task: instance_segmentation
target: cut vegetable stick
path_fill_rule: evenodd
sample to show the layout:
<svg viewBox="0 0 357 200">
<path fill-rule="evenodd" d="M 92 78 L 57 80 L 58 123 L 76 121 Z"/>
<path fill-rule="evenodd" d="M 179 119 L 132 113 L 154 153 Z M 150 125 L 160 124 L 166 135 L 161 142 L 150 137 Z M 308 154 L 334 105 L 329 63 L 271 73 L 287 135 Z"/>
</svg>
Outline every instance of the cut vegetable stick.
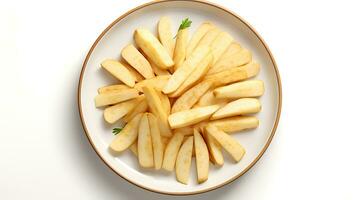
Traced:
<svg viewBox="0 0 357 200">
<path fill-rule="evenodd" d="M 158 35 L 162 45 L 167 51 L 171 57 L 173 57 L 174 47 L 175 49 L 175 44 L 174 37 L 172 33 L 172 24 L 170 18 L 169 18 L 165 16 L 163 17 L 161 17 L 158 23 Z"/>
<path fill-rule="evenodd" d="M 169 123 L 172 129 L 173 128 L 174 129 L 183 127 L 198 123 L 199 122 L 209 118 L 215 111 L 219 109 L 219 105 L 211 105 L 213 106 L 200 107 L 175 113 L 171 114 L 168 118 Z"/>
<path fill-rule="evenodd" d="M 128 113 L 123 119 L 124 122 L 128 122 L 137 115 L 137 114 L 146 112 L 148 110 L 148 106 L 146 101 L 144 97 L 133 110 Z"/>
<path fill-rule="evenodd" d="M 189 89 L 200 80 L 202 79 L 209 69 L 211 65 L 212 61 L 212 54 L 208 54 L 195 68 L 193 71 L 189 76 L 178 89 L 174 92 L 169 94 L 170 97 L 177 97 L 181 95 L 186 91 Z"/>
<path fill-rule="evenodd" d="M 121 53 L 122 57 L 134 68 L 144 77 L 147 79 L 155 77 L 154 76 L 154 74 L 150 64 L 146 58 L 131 44 L 125 47 L 124 47 Z"/>
<path fill-rule="evenodd" d="M 207 75 L 204 80 L 211 80 L 213 81 L 215 86 L 220 86 L 235 82 L 244 80 L 255 76 L 259 73 L 260 67 L 258 63 L 253 62 L 240 67 L 237 67 L 226 70 L 215 74 Z"/>
<path fill-rule="evenodd" d="M 137 29 L 134 34 L 134 38 L 136 43 L 143 51 L 156 65 L 162 69 L 167 69 L 173 67 L 174 63 L 170 55 L 167 51 L 162 45 L 159 41 L 149 30 L 145 29 Z"/>
<path fill-rule="evenodd" d="M 175 48 L 174 53 L 174 61 L 175 65 L 174 66 L 174 70 L 176 70 L 181 66 L 185 59 L 186 55 L 186 50 L 188 39 L 188 29 L 186 28 L 187 29 L 182 29 L 178 31 L 177 36 Z"/>
<path fill-rule="evenodd" d="M 187 184 L 188 182 L 189 175 L 192 157 L 193 145 L 193 136 L 191 136 L 187 138 L 181 147 L 178 153 L 176 163 L 176 179 L 180 182 L 184 184 Z"/>
<path fill-rule="evenodd" d="M 107 107 L 104 111 L 104 117 L 105 121 L 111 124 L 115 123 L 125 115 L 129 113 L 130 111 L 134 109 L 134 107 L 138 105 L 138 103 L 144 99 L 144 97 L 143 95 L 139 96 L 139 97 L 128 101 L 122 102 L 113 106 Z"/>
<path fill-rule="evenodd" d="M 195 50 L 190 57 L 186 60 L 184 62 L 181 67 L 176 70 L 172 75 L 163 90 L 164 93 L 167 94 L 174 92 L 175 90 L 179 88 L 182 83 L 186 80 L 195 68 L 209 53 L 211 49 L 207 46 L 202 46 L 200 47 L 195 49 Z"/>
<path fill-rule="evenodd" d="M 203 131 L 203 135 L 210 153 L 210 157 L 214 163 L 215 164 L 219 166 L 223 166 L 224 162 L 223 153 L 222 155 L 221 146 L 210 134 L 209 135 L 205 129 Z"/>
<path fill-rule="evenodd" d="M 124 90 L 115 92 L 100 94 L 98 94 L 95 98 L 95 106 L 98 107 L 109 105 L 112 105 L 121 102 L 138 97 L 139 95 L 139 94 L 138 90 L 134 89 L 126 89 L 128 90 Z"/>
<path fill-rule="evenodd" d="M 148 117 L 150 128 L 150 132 L 152 141 L 154 160 L 154 165 L 155 169 L 160 169 L 162 165 L 164 150 L 162 142 L 159 128 L 157 119 L 152 113 L 148 113 Z"/>
<path fill-rule="evenodd" d="M 119 62 L 115 60 L 107 59 L 101 63 L 102 68 L 103 68 L 107 71 L 112 75 L 122 82 L 130 87 L 133 87 L 135 84 L 135 80 L 134 78 L 127 68 Z"/>
<path fill-rule="evenodd" d="M 183 135 L 179 133 L 175 133 L 170 140 L 166 146 L 164 155 L 164 159 L 162 164 L 162 168 L 168 171 L 173 171 L 175 164 L 178 152 L 183 141 L 184 137 Z"/>
<path fill-rule="evenodd" d="M 144 113 L 140 121 L 138 132 L 138 142 L 137 140 L 138 146 L 138 157 L 139 163 L 141 167 L 149 168 L 154 166 L 153 148 L 150 130 L 150 127 L 148 119 L 148 113 Z"/>
<path fill-rule="evenodd" d="M 127 124 L 125 126 L 121 132 L 117 135 L 110 145 L 110 147 L 113 151 L 117 152 L 121 152 L 128 148 L 131 145 L 136 141 L 138 134 L 138 128 L 140 120 L 142 116 L 142 114 L 138 114 Z"/>
<path fill-rule="evenodd" d="M 233 138 L 233 137 L 222 131 L 221 131 L 214 126 L 210 125 L 209 124 L 206 128 L 207 133 L 217 140 L 217 142 L 231 155 L 233 159 L 237 162 L 241 160 L 245 153 L 245 150 L 238 141 Z"/>
<path fill-rule="evenodd" d="M 212 85 L 212 82 L 208 81 L 203 81 L 190 89 L 177 99 L 172 107 L 171 112 L 173 113 L 181 111 L 187 110 L 193 107 L 193 106 L 205 92 L 209 90 Z"/>
<path fill-rule="evenodd" d="M 115 84 L 117 85 L 112 85 L 104 86 L 98 89 L 98 94 L 109 93 L 116 92 L 128 89 L 129 89 L 131 88 L 124 84 Z"/>
<path fill-rule="evenodd" d="M 207 32 L 213 28 L 214 28 L 214 25 L 210 22 L 205 22 L 201 24 L 193 35 L 187 46 L 186 51 L 186 59 L 188 58 L 202 38 Z"/>
<path fill-rule="evenodd" d="M 215 97 L 220 98 L 235 98 L 254 97 L 258 97 L 264 94 L 264 85 L 263 81 L 259 80 L 249 80 L 247 81 L 239 82 L 229 85 L 217 88 L 213 91 Z"/>
<path fill-rule="evenodd" d="M 216 63 L 217 61 L 229 46 L 232 43 L 233 39 L 231 35 L 226 32 L 220 32 L 216 38 L 212 41 L 211 45 L 210 45 L 213 57 L 213 63 Z"/>
<path fill-rule="evenodd" d="M 140 82 L 133 87 L 141 92 L 143 92 L 142 87 L 147 86 L 153 87 L 157 90 L 162 91 L 162 90 L 165 86 L 170 77 L 170 75 L 165 75 L 161 76 L 157 76 L 151 79 L 147 79 Z"/>
<path fill-rule="evenodd" d="M 216 73 L 236 67 L 238 67 L 246 64 L 252 61 L 252 56 L 251 52 L 243 48 L 238 44 L 236 43 L 232 43 L 228 48 L 214 64 L 209 71 L 208 74 L 212 74 Z"/>
<path fill-rule="evenodd" d="M 208 179 L 209 167 L 209 154 L 207 146 L 201 134 L 195 129 L 194 132 L 194 150 L 196 159 L 196 163 L 197 177 L 198 183 L 202 183 L 206 181 Z"/>
<path fill-rule="evenodd" d="M 159 119 L 159 125 L 161 134 L 164 136 L 170 137 L 171 135 L 171 131 L 170 127 L 168 123 L 167 114 L 162 105 L 161 106 L 161 101 L 159 96 L 154 88 L 149 86 L 146 86 L 142 88 L 147 102 L 154 115 Z"/>
<path fill-rule="evenodd" d="M 214 126 L 218 128 L 218 129 L 227 133 L 235 133 L 243 130 L 255 128 L 259 126 L 259 121 L 256 117 L 252 116 L 238 116 L 236 117 L 226 118 L 218 120 L 210 121 L 209 123 Z"/>
<path fill-rule="evenodd" d="M 259 112 L 261 109 L 261 105 L 259 100 L 254 98 L 242 98 L 237 100 L 236 100 L 229 103 L 218 110 L 212 115 L 210 119 L 212 120 L 235 116 L 238 115 L 250 114 Z"/>
<path fill-rule="evenodd" d="M 166 112 L 167 115 L 170 115 L 171 111 L 171 108 L 170 101 L 167 95 L 164 94 L 160 91 L 156 90 L 161 102 L 161 104 Z"/>
</svg>

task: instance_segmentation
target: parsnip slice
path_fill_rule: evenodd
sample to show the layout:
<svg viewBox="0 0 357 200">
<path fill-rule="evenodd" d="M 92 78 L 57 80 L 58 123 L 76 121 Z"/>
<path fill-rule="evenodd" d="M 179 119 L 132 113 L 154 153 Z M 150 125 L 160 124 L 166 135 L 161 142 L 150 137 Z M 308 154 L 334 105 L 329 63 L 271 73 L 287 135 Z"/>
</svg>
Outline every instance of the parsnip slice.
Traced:
<svg viewBox="0 0 357 200">
<path fill-rule="evenodd" d="M 124 47 L 121 53 L 122 57 L 134 68 L 144 77 L 147 79 L 155 77 L 154 76 L 154 74 L 150 64 L 146 58 L 131 44 L 125 47 Z"/>
<path fill-rule="evenodd" d="M 235 67 L 215 74 L 207 75 L 204 80 L 210 80 L 214 81 L 214 85 L 216 86 L 220 86 L 235 82 L 244 80 L 252 77 L 257 75 L 259 73 L 260 69 L 260 68 L 259 64 L 253 62 L 240 67 Z"/>
<path fill-rule="evenodd" d="M 156 90 L 159 97 L 162 105 L 167 115 L 170 115 L 171 112 L 171 108 L 170 101 L 167 95 L 163 94 L 161 91 L 157 90 Z"/>
<path fill-rule="evenodd" d="M 186 49 L 188 41 L 188 30 L 187 28 L 178 31 L 177 36 L 175 48 L 174 53 L 174 61 L 175 65 L 174 66 L 174 70 L 176 70 L 181 66 L 185 59 L 186 55 Z"/>
<path fill-rule="evenodd" d="M 170 97 L 177 97 L 181 95 L 186 91 L 189 89 L 199 81 L 202 79 L 209 69 L 211 65 L 212 61 L 212 54 L 208 54 L 195 68 L 193 71 L 185 81 L 179 87 L 175 92 L 169 94 Z"/>
<path fill-rule="evenodd" d="M 219 130 L 219 129 L 212 125 L 208 125 L 206 128 L 207 133 L 217 140 L 217 142 L 231 155 L 233 159 L 237 162 L 241 160 L 245 153 L 245 149 L 242 147 L 240 143 L 231 136 L 224 132 Z"/>
<path fill-rule="evenodd" d="M 154 165 L 155 169 L 159 169 L 161 168 L 164 154 L 164 149 L 158 124 L 158 120 L 157 119 L 152 113 L 148 113 L 148 118 L 150 127 L 150 131 L 151 135 L 153 149 L 154 161 Z"/>
<path fill-rule="evenodd" d="M 170 55 L 167 51 L 162 45 L 159 41 L 149 30 L 140 28 L 136 30 L 134 34 L 134 38 L 136 43 L 143 51 L 156 65 L 162 69 L 167 69 L 171 67 L 173 67 L 174 63 Z"/>
<path fill-rule="evenodd" d="M 98 94 L 95 98 L 95 106 L 98 107 L 109 105 L 111 105 L 125 101 L 131 99 L 135 98 L 139 96 L 139 91 L 135 89 L 126 89 L 128 90 L 114 91 L 116 92 Z"/>
<path fill-rule="evenodd" d="M 115 85 L 111 85 L 105 86 L 98 88 L 98 94 L 108 93 L 121 91 L 124 90 L 129 89 L 131 88 L 124 84 L 117 84 Z"/>
<path fill-rule="evenodd" d="M 188 182 L 189 175 L 192 157 L 193 145 L 193 136 L 189 136 L 182 145 L 178 153 L 176 163 L 176 179 L 180 182 L 184 184 L 187 184 Z"/>
<path fill-rule="evenodd" d="M 165 86 L 170 77 L 170 75 L 165 75 L 161 76 L 157 76 L 151 79 L 147 79 L 140 82 L 133 87 L 141 92 L 143 92 L 142 87 L 146 86 L 150 86 L 155 88 L 156 89 L 160 91 L 162 91 L 162 90 Z"/>
<path fill-rule="evenodd" d="M 213 63 L 216 63 L 217 61 L 222 55 L 232 42 L 233 41 L 233 37 L 229 34 L 226 32 L 220 32 L 216 38 L 212 41 L 211 45 L 210 45 L 213 57 Z"/>
<path fill-rule="evenodd" d="M 219 58 L 214 64 L 209 71 L 208 74 L 212 74 L 216 73 L 236 67 L 244 65 L 252 61 L 252 53 L 248 50 L 243 48 L 237 43 L 233 42 Z"/>
<path fill-rule="evenodd" d="M 197 177 L 198 183 L 200 183 L 204 182 L 208 179 L 209 169 L 209 154 L 207 146 L 201 134 L 195 129 L 194 130 L 194 148 L 196 160 Z"/>
<path fill-rule="evenodd" d="M 214 126 L 218 128 L 218 129 L 227 133 L 233 133 L 244 130 L 258 127 L 259 123 L 259 121 L 256 117 L 252 116 L 236 116 L 238 117 L 234 117 L 226 118 L 218 120 L 210 121 L 209 123 Z"/>
<path fill-rule="evenodd" d="M 173 113 L 181 111 L 187 110 L 193 107 L 193 106 L 200 98 L 205 92 L 209 90 L 213 83 L 209 81 L 203 81 L 190 89 L 177 99 L 172 107 L 171 112 Z"/>
<path fill-rule="evenodd" d="M 122 152 L 135 142 L 138 136 L 138 128 L 140 120 L 142 116 L 142 114 L 138 114 L 127 124 L 125 126 L 121 132 L 117 135 L 110 145 L 110 147 L 113 151 L 118 152 Z"/>
<path fill-rule="evenodd" d="M 162 165 L 162 168 L 168 171 L 173 171 L 173 169 L 174 169 L 177 156 L 179 150 L 184 138 L 183 134 L 179 133 L 175 133 L 171 138 L 166 146 L 165 150 L 164 157 Z"/>
<path fill-rule="evenodd" d="M 116 122 L 131 111 L 136 106 L 144 99 L 144 96 L 142 95 L 137 98 L 127 101 L 108 107 L 104 110 L 104 117 L 105 121 L 111 124 L 115 123 Z"/>
<path fill-rule="evenodd" d="M 158 94 L 154 88 L 149 86 L 146 86 L 142 88 L 147 102 L 154 115 L 159 119 L 159 125 L 160 131 L 163 136 L 167 136 L 167 137 L 171 136 L 171 131 L 170 126 L 169 126 L 167 117 L 168 117 L 166 112 L 161 104 L 161 101 L 159 96 L 158 95 Z"/>
<path fill-rule="evenodd" d="M 211 105 L 213 106 L 200 107 L 175 113 L 171 114 L 168 118 L 169 123 L 171 127 L 171 128 L 176 129 L 174 128 L 179 128 L 191 125 L 199 122 L 209 118 L 219 107 L 218 105 Z"/>
<path fill-rule="evenodd" d="M 172 33 L 172 24 L 170 18 L 166 16 L 162 17 L 161 17 L 158 23 L 158 35 L 162 45 L 167 51 L 171 57 L 173 57 L 174 47 L 175 49 L 175 44 L 174 37 Z"/>
<path fill-rule="evenodd" d="M 236 100 L 229 103 L 218 110 L 211 116 L 211 120 L 224 118 L 226 117 L 230 117 L 238 115 L 250 114 L 259 112 L 261 109 L 261 105 L 259 100 L 254 98 L 243 98 Z"/>
<path fill-rule="evenodd" d="M 119 62 L 115 60 L 109 59 L 107 59 L 101 63 L 102 68 L 103 68 L 107 71 L 112 75 L 122 82 L 130 87 L 133 87 L 135 84 L 135 79 L 127 68 Z"/>
<path fill-rule="evenodd" d="M 205 22 L 201 24 L 195 32 L 189 42 L 186 49 L 186 59 L 187 59 L 196 47 L 197 45 L 205 34 L 215 26 L 210 22 Z"/>
<path fill-rule="evenodd" d="M 138 157 L 139 163 L 141 167 L 149 168 L 154 166 L 153 148 L 150 130 L 150 127 L 148 119 L 148 113 L 144 113 L 140 121 L 138 132 L 138 142 L 137 140 L 138 148 Z"/>
<path fill-rule="evenodd" d="M 206 143 L 210 153 L 210 157 L 214 163 L 214 164 L 219 166 L 223 166 L 224 162 L 223 153 L 222 155 L 221 146 L 210 134 L 209 135 L 205 129 L 203 129 L 203 135 L 205 139 Z"/>
<path fill-rule="evenodd" d="M 249 80 L 247 81 L 239 82 L 229 85 L 217 88 L 213 91 L 215 97 L 220 98 L 235 98 L 254 97 L 258 97 L 264 94 L 264 85 L 263 81 L 259 80 Z"/>
<path fill-rule="evenodd" d="M 176 70 L 172 75 L 163 90 L 164 93 L 167 94 L 174 92 L 175 90 L 179 88 L 182 83 L 187 79 L 194 70 L 197 65 L 209 54 L 210 50 L 211 49 L 207 46 L 202 46 L 200 47 L 195 49 L 191 56 L 186 60 L 184 62 L 181 66 L 181 67 Z"/>
</svg>

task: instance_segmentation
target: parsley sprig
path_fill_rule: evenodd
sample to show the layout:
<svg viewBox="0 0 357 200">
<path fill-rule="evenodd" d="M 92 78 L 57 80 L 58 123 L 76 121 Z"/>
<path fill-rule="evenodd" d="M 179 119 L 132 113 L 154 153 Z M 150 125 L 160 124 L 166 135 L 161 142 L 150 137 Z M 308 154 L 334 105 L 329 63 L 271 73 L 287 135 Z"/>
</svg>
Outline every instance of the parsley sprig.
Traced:
<svg viewBox="0 0 357 200">
<path fill-rule="evenodd" d="M 185 18 L 184 21 L 183 19 L 179 27 L 178 31 L 181 30 L 185 29 L 190 27 L 192 22 L 193 21 L 189 20 L 189 18 Z M 174 38 L 178 37 L 177 36 L 177 34 L 176 34 Z"/>
<path fill-rule="evenodd" d="M 121 132 L 123 128 L 114 128 L 112 131 L 113 134 L 116 135 Z"/>
</svg>

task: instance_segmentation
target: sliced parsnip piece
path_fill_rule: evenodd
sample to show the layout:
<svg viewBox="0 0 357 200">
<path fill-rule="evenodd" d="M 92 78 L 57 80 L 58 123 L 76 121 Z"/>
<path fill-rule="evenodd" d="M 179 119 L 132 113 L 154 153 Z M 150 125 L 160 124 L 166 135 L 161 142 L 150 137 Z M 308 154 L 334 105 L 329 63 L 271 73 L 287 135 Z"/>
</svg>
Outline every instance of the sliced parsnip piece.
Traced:
<svg viewBox="0 0 357 200">
<path fill-rule="evenodd" d="M 236 43 L 232 43 L 228 48 L 214 64 L 209 71 L 208 74 L 212 74 L 216 73 L 236 67 L 244 65 L 252 61 L 252 53 L 248 50 L 241 47 L 240 45 Z"/>
<path fill-rule="evenodd" d="M 141 167 L 149 168 L 154 166 L 153 148 L 150 130 L 150 127 L 148 119 L 148 113 L 144 113 L 140 121 L 138 132 L 138 142 L 137 140 L 138 146 L 138 157 L 139 163 Z"/>
<path fill-rule="evenodd" d="M 148 110 L 148 106 L 146 101 L 144 97 L 137 105 L 138 106 L 135 106 L 133 110 L 128 113 L 123 119 L 124 122 L 129 122 L 132 118 L 136 116 L 137 114 L 146 112 Z"/>
<path fill-rule="evenodd" d="M 117 152 L 121 152 L 128 148 L 131 145 L 136 141 L 138 134 L 138 128 L 140 120 L 143 114 L 138 114 L 127 124 L 125 126 L 121 132 L 117 135 L 110 145 L 110 147 L 113 151 Z"/>
<path fill-rule="evenodd" d="M 160 91 L 164 88 L 170 77 L 170 75 L 165 75 L 161 76 L 157 76 L 151 79 L 147 79 L 140 82 L 133 87 L 141 92 L 143 92 L 142 87 L 146 86 L 150 86 L 155 88 L 156 89 Z"/>
<path fill-rule="evenodd" d="M 203 81 L 190 89 L 177 99 L 172 107 L 171 112 L 173 113 L 190 109 L 200 98 L 205 92 L 209 90 L 212 85 L 212 82 L 208 81 Z"/>
<path fill-rule="evenodd" d="M 154 165 L 155 169 L 160 169 L 162 165 L 164 151 L 163 144 L 161 138 L 160 132 L 157 119 L 152 113 L 148 113 L 148 118 L 150 127 L 150 131 L 151 135 L 153 149 L 154 161 Z"/>
<path fill-rule="evenodd" d="M 209 167 L 209 154 L 207 146 L 201 134 L 195 129 L 194 132 L 194 148 L 196 160 L 197 177 L 198 183 L 202 183 L 206 181 L 208 179 Z"/>
<path fill-rule="evenodd" d="M 135 79 L 127 68 L 119 62 L 115 60 L 109 59 L 107 59 L 101 63 L 102 68 L 103 68 L 107 71 L 112 75 L 122 82 L 130 87 L 133 87 L 135 84 Z"/>
<path fill-rule="evenodd" d="M 129 148 L 135 156 L 138 156 L 138 149 L 137 142 L 135 142 L 131 145 L 130 146 Z"/>
<path fill-rule="evenodd" d="M 220 98 L 235 98 L 254 97 L 258 97 L 264 94 L 264 85 L 263 81 L 259 80 L 249 80 L 247 81 L 239 82 L 229 85 L 217 88 L 213 91 L 215 97 Z"/>
<path fill-rule="evenodd" d="M 170 97 L 177 97 L 181 95 L 194 85 L 199 81 L 202 79 L 209 69 L 211 65 L 212 61 L 212 54 L 208 54 L 195 68 L 193 71 L 189 76 L 178 89 L 174 92 L 169 94 Z"/>
<path fill-rule="evenodd" d="M 124 47 L 121 53 L 122 57 L 134 68 L 144 77 L 147 79 L 155 77 L 154 76 L 154 74 L 150 64 L 146 58 L 131 44 L 125 47 Z"/>
<path fill-rule="evenodd" d="M 214 126 L 218 128 L 218 129 L 227 133 L 233 133 L 247 129 L 250 129 L 258 127 L 259 123 L 259 121 L 256 117 L 252 116 L 236 116 L 238 117 L 234 117 L 217 120 L 211 121 L 209 123 Z"/>
<path fill-rule="evenodd" d="M 124 84 L 118 84 L 116 85 L 112 85 L 104 86 L 98 89 L 98 94 L 108 93 L 120 91 L 128 89 L 129 89 L 131 88 Z"/>
<path fill-rule="evenodd" d="M 148 59 L 151 66 L 153 70 L 154 74 L 156 74 L 158 76 L 162 76 L 171 75 L 168 71 L 160 68 L 152 61 L 149 59 Z"/>
<path fill-rule="evenodd" d="M 175 129 L 173 131 L 174 133 L 179 132 L 185 136 L 189 136 L 193 135 L 193 128 L 191 127 L 185 127 L 181 128 Z"/>
<path fill-rule="evenodd" d="M 186 28 L 178 31 L 177 36 L 175 48 L 174 53 L 174 57 L 173 55 L 175 65 L 174 66 L 174 70 L 176 70 L 181 66 L 185 59 L 186 55 L 186 50 L 188 39 L 188 29 Z"/>
<path fill-rule="evenodd" d="M 210 50 L 211 49 L 207 46 L 202 46 L 200 47 L 195 49 L 195 50 L 187 60 L 185 60 L 181 67 L 176 70 L 172 75 L 163 90 L 164 93 L 167 94 L 174 92 L 175 90 L 179 88 L 182 83 L 187 79 L 198 64 L 209 54 Z"/>
<path fill-rule="evenodd" d="M 170 127 L 168 123 L 168 118 L 167 120 L 168 115 L 161 104 L 160 96 L 159 98 L 158 94 L 154 88 L 149 86 L 145 86 L 144 88 L 143 86 L 143 91 L 146 98 L 146 100 L 150 108 L 153 113 L 159 120 L 159 126 L 161 134 L 161 135 L 169 137 L 170 135 L 171 137 L 171 131 Z"/>
<path fill-rule="evenodd" d="M 259 73 L 260 69 L 260 68 L 259 64 L 253 62 L 240 67 L 235 67 L 215 74 L 207 75 L 204 80 L 210 80 L 214 81 L 214 85 L 216 86 L 220 86 L 235 82 L 244 80 L 252 77 L 257 75 Z"/>
<path fill-rule="evenodd" d="M 261 109 L 261 105 L 259 100 L 254 98 L 242 98 L 237 100 L 236 100 L 229 103 L 218 110 L 211 116 L 211 120 L 224 118 L 227 117 L 232 117 L 232 116 L 248 114 L 255 113 L 259 112 Z"/>
<path fill-rule="evenodd" d="M 170 115 L 171 111 L 171 108 L 170 101 L 167 95 L 163 94 L 161 91 L 157 90 L 156 90 L 161 102 L 161 104 L 163 107 L 167 115 Z"/>
<path fill-rule="evenodd" d="M 187 46 L 186 51 L 186 59 L 188 58 L 202 38 L 207 32 L 213 28 L 214 28 L 214 25 L 210 22 L 205 22 L 201 24 L 193 35 Z"/>
<path fill-rule="evenodd" d="M 199 122 L 209 118 L 215 111 L 219 109 L 219 105 L 211 105 L 213 106 L 200 107 L 175 113 L 171 114 L 168 118 L 169 123 L 172 129 L 173 128 L 174 129 L 183 127 L 198 123 Z"/>
<path fill-rule="evenodd" d="M 184 184 L 187 184 L 188 182 L 189 175 L 192 157 L 193 145 L 193 136 L 189 136 L 182 145 L 178 153 L 176 163 L 176 179 L 180 182 Z"/>
<path fill-rule="evenodd" d="M 222 31 L 215 27 L 211 29 L 202 37 L 202 38 L 197 45 L 193 52 L 198 48 L 202 46 L 211 46 L 212 43 L 217 37 L 221 32 Z"/>
<path fill-rule="evenodd" d="M 219 166 L 223 166 L 224 162 L 223 155 L 221 149 L 221 145 L 209 134 L 207 132 L 204 128 L 203 131 L 202 129 L 205 140 L 210 153 L 210 157 L 214 163 L 215 164 Z"/>
<path fill-rule="evenodd" d="M 162 164 L 162 168 L 168 171 L 173 171 L 175 164 L 178 152 L 182 143 L 184 138 L 183 134 L 179 133 L 175 133 L 169 141 L 167 145 L 166 145 L 163 162 Z"/>
<path fill-rule="evenodd" d="M 145 97 L 143 95 L 139 96 L 139 97 L 128 101 L 122 102 L 113 106 L 107 107 L 104 111 L 104 117 L 105 121 L 111 124 L 115 123 L 125 115 L 129 113 L 130 111 L 134 109 L 134 107 L 138 105 Z"/>
<path fill-rule="evenodd" d="M 111 105 L 125 101 L 131 99 L 135 98 L 139 96 L 139 91 L 135 89 L 126 89 L 128 90 L 114 91 L 116 92 L 98 94 L 95 98 L 95 106 L 98 107 L 109 105 Z"/>
<path fill-rule="evenodd" d="M 171 67 L 173 67 L 174 63 L 171 57 L 164 47 L 163 47 L 159 41 L 149 30 L 145 29 L 137 29 L 134 34 L 134 38 L 136 43 L 143 51 L 156 65 L 162 69 L 167 69 Z"/>
<path fill-rule="evenodd" d="M 139 82 L 143 80 L 145 80 L 145 78 L 135 69 L 127 63 L 126 62 L 125 60 L 121 61 L 121 63 L 127 68 L 134 78 L 135 82 Z"/>
<path fill-rule="evenodd" d="M 199 107 L 213 105 L 220 105 L 222 106 L 229 102 L 229 99 L 225 99 L 223 98 L 219 99 L 215 97 L 213 93 L 213 89 L 210 89 L 203 95 L 202 96 L 199 100 L 194 107 Z"/>
<path fill-rule="evenodd" d="M 173 57 L 174 47 L 175 49 L 175 44 L 174 37 L 172 33 L 172 25 L 171 21 L 169 17 L 163 16 L 165 17 L 161 17 L 158 23 L 158 35 L 162 45 L 167 51 L 171 57 Z"/>
<path fill-rule="evenodd" d="M 226 32 L 222 32 L 212 41 L 211 45 L 210 45 L 213 57 L 213 63 L 216 63 L 217 61 L 222 55 L 229 46 L 233 41 L 233 37 L 229 34 Z"/>
<path fill-rule="evenodd" d="M 240 161 L 244 155 L 245 154 L 245 150 L 237 140 L 236 140 L 231 136 L 224 132 L 219 130 L 219 129 L 212 125 L 208 125 L 206 128 L 207 133 L 217 140 L 216 141 L 233 157 L 233 158 L 236 162 Z"/>
</svg>

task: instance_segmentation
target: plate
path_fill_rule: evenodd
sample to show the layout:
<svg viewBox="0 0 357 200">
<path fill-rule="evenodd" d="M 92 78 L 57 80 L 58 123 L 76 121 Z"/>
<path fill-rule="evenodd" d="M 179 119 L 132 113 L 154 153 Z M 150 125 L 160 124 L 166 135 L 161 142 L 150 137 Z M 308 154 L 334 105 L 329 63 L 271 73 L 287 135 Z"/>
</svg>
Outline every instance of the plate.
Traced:
<svg viewBox="0 0 357 200">
<path fill-rule="evenodd" d="M 171 1 L 154 1 L 135 8 L 122 15 L 106 28 L 93 44 L 84 62 L 80 76 L 78 91 L 78 104 L 82 124 L 88 139 L 98 155 L 108 167 L 121 177 L 138 186 L 151 191 L 165 194 L 180 195 L 196 194 L 212 190 L 222 186 L 240 177 L 254 165 L 263 154 L 269 145 L 272 139 L 278 124 L 281 107 L 281 85 L 278 70 L 272 55 L 264 41 L 250 25 L 237 15 L 219 6 L 207 2 L 195 1 L 175 0 Z M 175 174 L 162 171 L 149 170 L 140 168 L 136 158 L 129 150 L 116 157 L 108 152 L 108 146 L 114 137 L 111 131 L 113 127 L 106 124 L 103 119 L 103 111 L 94 107 L 94 98 L 97 93 L 97 88 L 117 82 L 100 68 L 100 62 L 106 58 L 119 59 L 121 49 L 126 45 L 133 42 L 133 31 L 139 27 L 145 27 L 156 33 L 156 24 L 161 16 L 168 16 L 172 19 L 174 27 L 178 27 L 182 19 L 189 17 L 192 21 L 191 34 L 204 21 L 210 21 L 229 33 L 244 47 L 252 51 L 254 60 L 261 64 L 261 71 L 257 78 L 264 81 L 266 90 L 265 94 L 260 98 L 262 105 L 262 110 L 257 116 L 260 121 L 259 128 L 232 135 L 246 148 L 246 154 L 237 165 L 227 156 L 223 167 L 219 168 L 211 165 L 208 180 L 202 184 L 197 184 L 194 158 L 191 167 L 190 181 L 187 186 L 175 181 Z"/>
</svg>

